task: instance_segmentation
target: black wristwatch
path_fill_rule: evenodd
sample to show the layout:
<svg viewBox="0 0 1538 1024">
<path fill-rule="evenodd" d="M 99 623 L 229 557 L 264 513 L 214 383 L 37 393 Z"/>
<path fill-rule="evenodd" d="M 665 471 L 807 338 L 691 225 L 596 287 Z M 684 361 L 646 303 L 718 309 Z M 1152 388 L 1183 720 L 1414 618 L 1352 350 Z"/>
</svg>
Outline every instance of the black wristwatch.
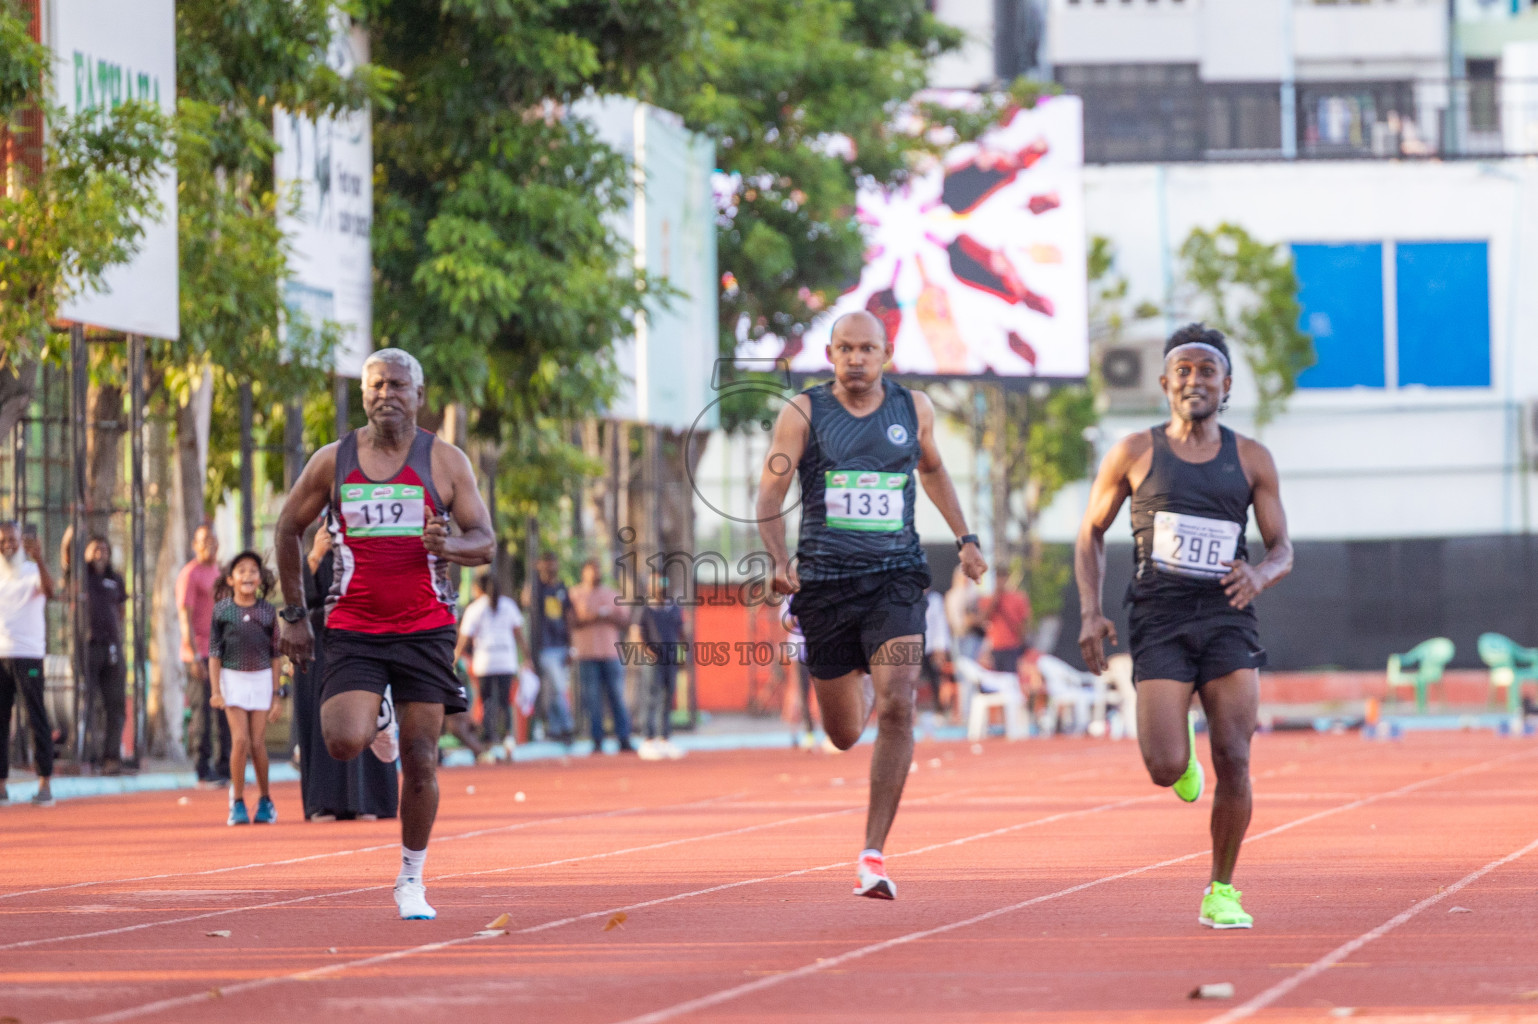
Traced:
<svg viewBox="0 0 1538 1024">
<path fill-rule="evenodd" d="M 969 533 L 960 537 L 956 541 L 958 552 L 962 550 L 968 543 L 980 546 L 980 542 L 977 535 Z"/>
<path fill-rule="evenodd" d="M 279 615 L 282 620 L 289 623 L 297 623 L 305 619 L 309 611 L 302 606 L 288 605 L 280 610 Z"/>
</svg>

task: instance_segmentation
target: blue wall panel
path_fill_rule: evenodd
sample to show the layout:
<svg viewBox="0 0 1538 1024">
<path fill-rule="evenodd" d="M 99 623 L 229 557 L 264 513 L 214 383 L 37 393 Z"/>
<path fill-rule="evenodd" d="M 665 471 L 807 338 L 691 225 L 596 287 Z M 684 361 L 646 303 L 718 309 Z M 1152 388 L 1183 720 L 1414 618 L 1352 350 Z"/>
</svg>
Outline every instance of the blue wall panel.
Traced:
<svg viewBox="0 0 1538 1024">
<path fill-rule="evenodd" d="M 1490 319 L 1487 242 L 1400 242 L 1396 247 L 1398 349 L 1399 385 L 1418 384 L 1435 387 L 1488 387 L 1491 382 Z"/>
<path fill-rule="evenodd" d="M 1318 362 L 1299 376 L 1300 388 L 1383 387 L 1385 383 L 1382 245 L 1372 244 L 1295 244 L 1291 247 L 1300 287 L 1301 316 L 1299 327 L 1313 338 Z"/>
</svg>

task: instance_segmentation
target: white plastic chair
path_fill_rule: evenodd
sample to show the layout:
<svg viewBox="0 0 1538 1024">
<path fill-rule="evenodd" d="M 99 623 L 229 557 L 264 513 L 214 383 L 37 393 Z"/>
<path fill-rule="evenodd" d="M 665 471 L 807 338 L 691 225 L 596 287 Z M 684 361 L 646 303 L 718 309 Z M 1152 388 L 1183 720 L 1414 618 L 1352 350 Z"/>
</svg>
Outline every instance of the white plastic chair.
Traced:
<svg viewBox="0 0 1538 1024">
<path fill-rule="evenodd" d="M 1137 738 L 1136 690 L 1133 681 L 1133 660 L 1130 654 L 1115 654 L 1109 658 L 1107 671 L 1097 678 L 1097 701 L 1092 720 L 1092 731 L 1094 722 L 1105 722 L 1108 707 L 1113 706 L 1118 709 L 1121 725 L 1120 734 L 1133 739 Z"/>
<path fill-rule="evenodd" d="M 968 723 L 968 738 L 975 743 L 986 737 L 991 711 L 997 707 L 1004 711 L 1006 739 L 1015 740 L 1029 736 L 1029 717 L 1017 674 L 988 670 L 973 659 L 957 656 L 952 663 L 959 686 L 959 699 Z"/>
<path fill-rule="evenodd" d="M 1091 721 L 1091 712 L 1096 700 L 1096 686 L 1098 679 L 1094 674 L 1078 670 L 1055 656 L 1044 654 L 1036 660 L 1036 667 L 1041 674 L 1048 694 L 1048 706 L 1044 716 L 1047 725 L 1054 731 L 1061 731 L 1062 716 L 1064 711 L 1072 712 L 1073 733 L 1083 731 Z"/>
</svg>

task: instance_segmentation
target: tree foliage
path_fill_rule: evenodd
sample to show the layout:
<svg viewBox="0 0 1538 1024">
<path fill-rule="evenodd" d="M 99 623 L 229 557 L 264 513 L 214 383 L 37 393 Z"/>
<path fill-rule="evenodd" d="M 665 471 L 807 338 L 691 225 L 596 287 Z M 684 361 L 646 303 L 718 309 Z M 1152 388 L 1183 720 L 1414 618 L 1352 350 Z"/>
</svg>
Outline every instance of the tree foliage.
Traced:
<svg viewBox="0 0 1538 1024">
<path fill-rule="evenodd" d="M 1236 342 L 1253 374 L 1259 396 L 1254 420 L 1260 427 L 1274 419 L 1296 387 L 1298 376 L 1316 361 L 1311 338 L 1299 328 L 1301 309 L 1297 296 L 1299 287 L 1290 256 L 1281 245 L 1268 245 L 1255 239 L 1244 228 L 1226 221 L 1213 230 L 1194 228 L 1180 247 L 1181 277 L 1192 294 L 1191 302 L 1210 323 Z"/>
<path fill-rule="evenodd" d="M 693 6 L 655 0 L 373 0 L 367 5 L 376 61 L 401 74 L 397 105 L 376 118 L 375 341 L 410 349 L 421 358 L 432 383 L 433 401 L 462 401 L 473 407 L 472 434 L 503 444 L 499 491 L 519 514 L 550 511 L 570 488 L 572 472 L 593 469 L 570 442 L 570 423 L 601 411 L 615 395 L 614 343 L 631 332 L 633 310 L 655 283 L 634 272 L 613 221 L 626 204 L 630 169 L 580 118 L 568 116 L 569 103 L 588 94 L 630 94 L 674 59 L 692 35 Z"/>
<path fill-rule="evenodd" d="M 47 48 L 32 40 L 27 21 L 9 0 L 0 0 L 0 127 L 32 145 L 20 113 L 29 108 L 42 108 L 50 129 L 42 145 L 43 168 L 37 175 L 18 168 L 0 199 L 0 368 L 48 352 L 48 322 L 61 300 L 99 286 L 107 269 L 132 257 L 143 234 L 143 221 L 159 214 L 155 190 L 157 169 L 168 157 L 169 120 L 156 108 L 133 100 L 103 111 L 84 111 L 70 117 L 49 100 L 50 62 Z"/>
</svg>

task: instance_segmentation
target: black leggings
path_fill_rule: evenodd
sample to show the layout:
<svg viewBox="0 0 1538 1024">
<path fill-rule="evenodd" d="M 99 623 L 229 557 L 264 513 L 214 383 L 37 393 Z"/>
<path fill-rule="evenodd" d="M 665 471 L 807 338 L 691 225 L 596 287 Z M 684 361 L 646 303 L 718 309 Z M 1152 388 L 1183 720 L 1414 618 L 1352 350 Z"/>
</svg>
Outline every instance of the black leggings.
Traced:
<svg viewBox="0 0 1538 1024">
<path fill-rule="evenodd" d="M 507 735 L 512 723 L 511 706 L 511 692 L 514 676 L 507 674 L 493 674 L 479 677 L 483 707 L 483 735 L 489 743 L 500 743 Z"/>
<path fill-rule="evenodd" d="M 0 659 L 0 782 L 9 777 L 10 725 L 13 706 L 19 691 L 30 729 L 37 772 L 41 779 L 52 776 L 54 756 L 53 744 L 44 701 L 44 663 L 42 659 Z"/>
</svg>

